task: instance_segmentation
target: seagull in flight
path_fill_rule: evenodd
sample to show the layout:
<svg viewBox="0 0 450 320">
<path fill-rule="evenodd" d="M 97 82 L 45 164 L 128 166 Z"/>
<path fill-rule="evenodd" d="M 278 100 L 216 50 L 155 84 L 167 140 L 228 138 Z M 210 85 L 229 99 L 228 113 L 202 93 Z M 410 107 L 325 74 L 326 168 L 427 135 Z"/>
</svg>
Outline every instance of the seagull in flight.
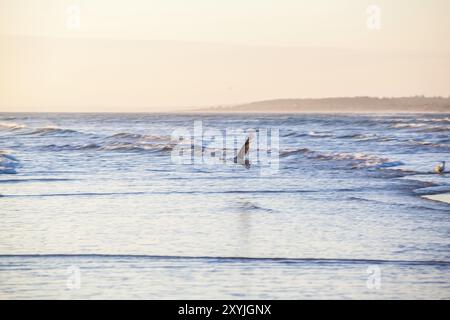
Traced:
<svg viewBox="0 0 450 320">
<path fill-rule="evenodd" d="M 234 159 L 234 163 L 240 164 L 245 166 L 248 170 L 250 168 L 251 164 L 249 160 L 245 158 L 247 158 L 248 157 L 250 149 L 251 136 L 248 136 L 244 144 L 240 150 L 238 154 Z"/>
</svg>

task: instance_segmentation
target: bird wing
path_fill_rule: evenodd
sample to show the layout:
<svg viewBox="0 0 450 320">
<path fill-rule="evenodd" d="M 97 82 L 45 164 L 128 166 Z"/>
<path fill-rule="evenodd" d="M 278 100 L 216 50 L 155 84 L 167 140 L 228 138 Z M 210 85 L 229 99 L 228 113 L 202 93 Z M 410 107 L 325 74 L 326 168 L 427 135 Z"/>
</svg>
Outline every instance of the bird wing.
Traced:
<svg viewBox="0 0 450 320">
<path fill-rule="evenodd" d="M 244 144 L 240 150 L 236 158 L 239 163 L 243 163 L 245 162 L 245 158 L 249 152 L 250 148 L 250 137 L 247 137 L 247 138 Z"/>
</svg>

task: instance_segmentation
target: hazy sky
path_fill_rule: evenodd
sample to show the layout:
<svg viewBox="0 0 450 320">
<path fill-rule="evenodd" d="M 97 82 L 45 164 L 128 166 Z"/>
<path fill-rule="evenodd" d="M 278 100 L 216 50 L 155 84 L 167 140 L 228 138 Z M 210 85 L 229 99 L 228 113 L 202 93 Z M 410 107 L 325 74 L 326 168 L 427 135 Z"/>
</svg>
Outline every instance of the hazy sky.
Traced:
<svg viewBox="0 0 450 320">
<path fill-rule="evenodd" d="M 0 0 L 0 111 L 161 111 L 186 106 L 200 106 L 239 103 L 263 99 L 368 95 L 378 96 L 433 95 L 450 95 L 450 0 L 387 0 L 383 1 L 347 0 L 317 0 L 313 1 L 291 0 L 134 0 L 124 1 L 90 0 Z M 377 21 L 377 6 L 381 11 Z"/>
</svg>

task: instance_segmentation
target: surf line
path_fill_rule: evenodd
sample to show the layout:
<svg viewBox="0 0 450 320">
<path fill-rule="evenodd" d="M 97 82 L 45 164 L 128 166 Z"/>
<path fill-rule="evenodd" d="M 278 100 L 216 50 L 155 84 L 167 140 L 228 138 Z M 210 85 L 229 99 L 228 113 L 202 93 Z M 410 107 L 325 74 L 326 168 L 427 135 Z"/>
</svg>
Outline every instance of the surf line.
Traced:
<svg viewBox="0 0 450 320">
<path fill-rule="evenodd" d="M 204 129 L 202 121 L 194 121 L 194 126 L 192 130 L 185 127 L 175 129 L 172 133 L 171 138 L 176 144 L 171 153 L 171 159 L 174 164 L 183 165 L 193 165 L 199 168 L 208 165 L 242 165 L 248 169 L 253 165 L 257 164 L 260 168 L 262 174 L 270 175 L 278 172 L 279 168 L 279 147 L 280 145 L 278 128 L 253 128 L 245 130 L 241 128 L 228 128 L 221 130 L 211 127 Z"/>
</svg>

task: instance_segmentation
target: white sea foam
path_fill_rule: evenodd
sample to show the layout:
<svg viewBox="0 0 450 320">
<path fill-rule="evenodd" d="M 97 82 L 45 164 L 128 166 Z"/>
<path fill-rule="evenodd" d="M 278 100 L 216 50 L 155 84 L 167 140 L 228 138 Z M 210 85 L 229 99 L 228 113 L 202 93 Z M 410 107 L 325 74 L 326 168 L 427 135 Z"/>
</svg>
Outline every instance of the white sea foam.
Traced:
<svg viewBox="0 0 450 320">
<path fill-rule="evenodd" d="M 421 123 L 398 123 L 392 126 L 394 128 L 421 128 L 427 126 L 427 124 Z"/>
<path fill-rule="evenodd" d="M 333 137 L 333 135 L 331 133 L 321 132 L 310 131 L 308 134 L 310 137 L 323 138 Z"/>
<path fill-rule="evenodd" d="M 450 130 L 450 125 L 446 124 L 440 125 L 433 125 L 429 123 L 398 123 L 392 126 L 393 128 L 404 129 L 417 129 L 417 131 L 424 132 L 449 132 Z"/>
<path fill-rule="evenodd" d="M 291 156 L 304 154 L 308 158 L 312 158 L 317 160 L 328 161 L 340 161 L 347 162 L 354 168 L 377 167 L 382 168 L 403 165 L 403 163 L 399 161 L 391 161 L 390 159 L 379 157 L 379 156 L 362 153 L 324 153 L 316 151 L 311 150 L 307 148 L 293 148 L 289 149 L 286 149 L 280 152 L 280 156 L 282 158 Z"/>
</svg>

